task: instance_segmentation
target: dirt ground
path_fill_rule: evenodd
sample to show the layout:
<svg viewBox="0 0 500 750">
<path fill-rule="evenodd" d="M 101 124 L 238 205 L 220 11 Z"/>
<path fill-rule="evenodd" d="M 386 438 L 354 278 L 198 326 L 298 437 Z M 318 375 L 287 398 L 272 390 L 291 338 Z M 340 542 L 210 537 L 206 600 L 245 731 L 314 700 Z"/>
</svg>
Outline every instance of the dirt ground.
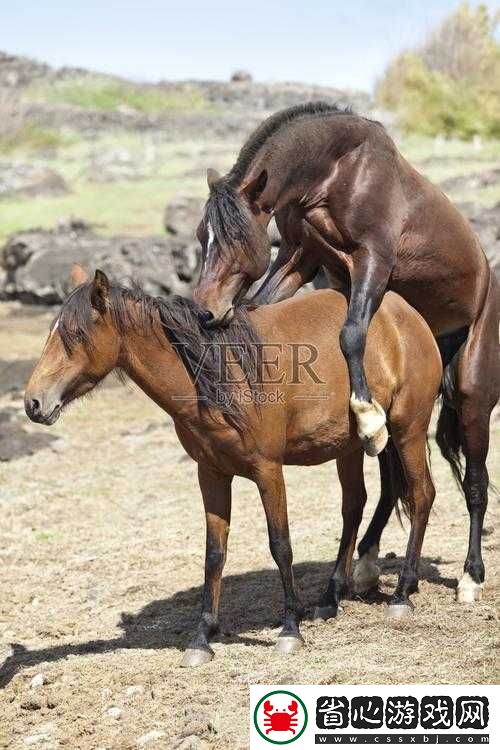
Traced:
<svg viewBox="0 0 500 750">
<path fill-rule="evenodd" d="M 343 615 L 333 622 L 302 624 L 307 647 L 293 657 L 273 654 L 282 601 L 279 577 L 268 550 L 264 517 L 254 485 L 239 479 L 234 486 L 233 521 L 223 587 L 222 633 L 214 645 L 216 657 L 209 665 L 190 672 L 179 667 L 182 650 L 193 628 L 200 602 L 204 552 L 204 523 L 194 464 L 182 452 L 169 417 L 133 387 L 112 380 L 92 398 L 74 407 L 50 430 L 30 424 L 23 414 L 21 386 L 45 339 L 51 313 L 4 303 L 0 308 L 0 453 L 0 748 L 132 748 L 235 749 L 248 747 L 249 685 L 253 683 L 492 683 L 499 678 L 494 646 L 498 631 L 495 603 L 499 582 L 497 499 L 492 495 L 485 523 L 484 554 L 488 573 L 484 601 L 471 607 L 456 604 L 453 596 L 466 551 L 468 515 L 448 470 L 433 445 L 432 456 L 437 498 L 424 545 L 420 593 L 414 596 L 415 615 L 405 623 L 385 620 L 384 603 L 395 582 L 408 534 L 393 518 L 383 538 L 381 592 L 370 601 L 346 600 Z M 296 575 L 307 606 L 313 606 L 329 573 L 340 536 L 339 486 L 333 464 L 315 468 L 290 468 L 286 471 Z M 375 505 L 378 491 L 378 462 L 367 460 L 369 498 L 363 530 Z M 490 475 L 499 480 L 498 421 L 489 459 Z"/>
</svg>

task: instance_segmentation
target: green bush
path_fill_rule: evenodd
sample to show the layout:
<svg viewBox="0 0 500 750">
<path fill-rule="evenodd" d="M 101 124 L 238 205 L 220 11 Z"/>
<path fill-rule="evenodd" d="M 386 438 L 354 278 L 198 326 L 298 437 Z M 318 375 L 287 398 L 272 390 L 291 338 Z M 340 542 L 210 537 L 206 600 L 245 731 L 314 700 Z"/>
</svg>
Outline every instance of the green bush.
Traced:
<svg viewBox="0 0 500 750">
<path fill-rule="evenodd" d="M 496 40 L 495 33 L 498 19 L 490 17 L 486 8 L 482 6 L 472 10 L 464 3 L 434 33 L 422 49 L 402 54 L 392 62 L 377 87 L 376 96 L 379 104 L 395 111 L 398 123 L 405 131 L 431 135 L 441 134 L 469 138 L 477 134 L 486 138 L 499 138 L 500 132 L 500 46 Z"/>
</svg>

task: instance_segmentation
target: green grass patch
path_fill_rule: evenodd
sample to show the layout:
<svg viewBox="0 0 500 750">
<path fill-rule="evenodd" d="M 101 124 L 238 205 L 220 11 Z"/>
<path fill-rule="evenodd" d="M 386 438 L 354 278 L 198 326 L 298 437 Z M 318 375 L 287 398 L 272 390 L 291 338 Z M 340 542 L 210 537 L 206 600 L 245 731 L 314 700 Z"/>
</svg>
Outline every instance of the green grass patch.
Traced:
<svg viewBox="0 0 500 750">
<path fill-rule="evenodd" d="M 41 151 L 53 148 L 60 148 L 74 143 L 78 140 L 78 136 L 74 133 L 45 129 L 34 123 L 27 122 L 19 128 L 0 134 L 0 154 L 10 154 L 19 151 L 25 151 L 32 152 Z"/>
<path fill-rule="evenodd" d="M 145 113 L 200 109 L 206 107 L 207 103 L 201 92 L 194 88 L 187 86 L 176 91 L 168 91 L 152 86 L 141 86 L 97 76 L 65 79 L 47 84 L 36 84 L 29 88 L 25 96 L 31 100 L 74 105 L 87 109 L 116 110 L 123 106 Z"/>
<path fill-rule="evenodd" d="M 179 181 L 176 176 L 170 177 L 159 177 L 138 182 L 120 181 L 96 185 L 85 182 L 73 186 L 73 193 L 61 196 L 49 196 L 24 199 L 6 200 L 1 201 L 2 220 L 0 224 L 0 245 L 4 243 L 11 234 L 36 227 L 51 229 L 59 222 L 74 217 L 82 218 L 96 225 L 96 232 L 107 235 L 124 234 L 140 236 L 163 233 L 162 219 L 165 205 L 176 193 L 179 188 Z M 182 180 L 182 192 L 204 195 L 206 191 L 204 178 Z"/>
<path fill-rule="evenodd" d="M 56 531 L 44 530 L 34 531 L 34 537 L 37 542 L 48 543 L 59 540 L 61 536 L 60 532 Z"/>
</svg>

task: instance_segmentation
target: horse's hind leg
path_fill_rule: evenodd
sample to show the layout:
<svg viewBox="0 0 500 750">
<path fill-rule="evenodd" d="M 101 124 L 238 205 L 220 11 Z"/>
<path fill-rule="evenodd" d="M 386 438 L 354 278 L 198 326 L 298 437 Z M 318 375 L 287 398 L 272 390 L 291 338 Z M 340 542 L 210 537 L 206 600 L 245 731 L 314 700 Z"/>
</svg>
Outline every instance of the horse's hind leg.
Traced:
<svg viewBox="0 0 500 750">
<path fill-rule="evenodd" d="M 465 458 L 465 473 L 462 484 L 470 519 L 469 547 L 463 574 L 457 589 L 457 601 L 465 603 L 473 602 L 481 599 L 485 575 L 481 549 L 481 537 L 485 513 L 487 508 L 489 479 L 486 464 L 489 445 L 489 424 L 491 412 L 498 399 L 500 387 L 500 377 L 498 351 L 498 322 L 496 281 L 492 278 L 481 314 L 471 329 L 462 351 L 458 353 L 455 377 L 447 394 L 453 404 L 444 406 L 443 413 L 447 410 L 449 415 L 453 415 L 452 405 L 456 411 L 457 419 L 444 419 L 443 423 L 447 422 L 452 444 L 460 446 Z M 437 440 L 443 453 L 448 460 L 453 453 L 447 446 L 450 442 L 445 430 L 440 431 L 438 422 Z"/>
<path fill-rule="evenodd" d="M 388 610 L 389 616 L 399 617 L 408 613 L 414 608 L 408 596 L 418 590 L 418 569 L 422 545 L 430 511 L 435 497 L 435 491 L 427 461 L 426 438 L 426 431 L 423 430 L 400 439 L 393 433 L 393 438 L 402 463 L 407 483 L 407 501 L 410 511 L 411 527 L 404 564 L 401 570 L 396 588 L 390 600 Z"/>
<path fill-rule="evenodd" d="M 213 652 L 209 645 L 211 637 L 218 631 L 218 614 L 222 573 L 226 558 L 231 508 L 231 487 L 232 477 L 215 472 L 200 463 L 198 469 L 199 483 L 203 498 L 206 518 L 206 543 L 205 580 L 201 613 L 196 632 L 184 654 L 181 666 L 188 667 L 198 666 L 209 662 L 213 657 Z"/>
<path fill-rule="evenodd" d="M 363 451 L 359 451 L 344 458 L 337 459 L 337 469 L 342 488 L 342 506 L 343 528 L 337 559 L 330 579 L 327 588 L 320 598 L 319 606 L 315 610 L 314 617 L 320 619 L 326 619 L 336 616 L 341 598 L 348 588 L 357 534 L 362 517 L 363 510 L 366 500 L 366 492 L 363 474 Z"/>
<path fill-rule="evenodd" d="M 395 501 L 391 487 L 391 478 L 388 465 L 388 458 L 386 452 L 382 452 L 378 457 L 379 462 L 381 493 L 376 509 L 368 527 L 358 547 L 358 554 L 359 558 L 355 566 L 353 574 L 353 589 L 355 593 L 361 594 L 377 586 L 380 574 L 380 569 L 377 564 L 381 536 L 388 522 L 394 507 Z"/>
<path fill-rule="evenodd" d="M 470 527 L 468 552 L 464 567 L 464 574 L 458 585 L 457 592 L 458 601 L 466 603 L 481 599 L 485 575 L 481 549 L 481 537 L 485 513 L 487 508 L 489 479 L 486 464 L 489 445 L 489 425 L 491 412 L 498 398 L 499 386 L 499 377 L 496 316 L 494 308 L 488 316 L 488 310 L 472 331 L 459 359 L 458 368 L 458 395 L 457 404 L 459 431 L 465 462 L 465 473 L 462 484 L 470 517 Z"/>
<path fill-rule="evenodd" d="M 269 538 L 270 551 L 279 569 L 283 585 L 285 600 L 285 609 L 283 627 L 275 647 L 276 651 L 290 653 L 301 648 L 304 643 L 299 628 L 300 622 L 304 613 L 304 609 L 295 589 L 292 567 L 293 554 L 290 541 L 287 512 L 286 493 L 283 475 L 282 466 L 273 466 L 262 469 L 256 479 L 266 516 Z"/>
</svg>

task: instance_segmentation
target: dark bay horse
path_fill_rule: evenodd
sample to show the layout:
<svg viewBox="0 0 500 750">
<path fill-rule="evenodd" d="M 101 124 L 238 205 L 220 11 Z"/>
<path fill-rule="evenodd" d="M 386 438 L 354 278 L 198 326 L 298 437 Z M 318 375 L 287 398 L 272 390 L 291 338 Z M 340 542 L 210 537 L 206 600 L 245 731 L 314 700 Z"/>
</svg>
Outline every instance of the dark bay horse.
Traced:
<svg viewBox="0 0 500 750">
<path fill-rule="evenodd" d="M 203 663 L 214 656 L 208 642 L 217 630 L 220 589 L 230 523 L 232 476 L 245 476 L 257 484 L 267 519 L 270 549 L 280 571 L 285 595 L 284 626 L 277 644 L 278 650 L 292 651 L 301 646 L 299 624 L 304 611 L 294 586 L 283 464 L 312 465 L 336 459 L 342 490 L 343 530 L 337 560 L 316 614 L 324 619 L 335 615 L 350 578 L 353 553 L 366 495 L 363 477 L 363 451 L 349 407 L 349 377 L 343 355 L 330 334 L 340 332 L 347 309 L 345 297 L 329 289 L 250 311 L 240 310 L 228 330 L 207 335 L 199 322 L 199 307 L 181 298 L 162 300 L 112 285 L 100 270 L 90 282 L 78 272 L 79 284 L 63 305 L 28 384 L 25 396 L 26 413 L 35 422 L 52 425 L 67 404 L 89 392 L 116 367 L 128 375 L 162 408 L 172 416 L 182 446 L 198 464 L 199 483 L 205 507 L 207 529 L 204 595 L 198 628 L 184 659 L 185 666 Z M 417 589 L 418 563 L 428 516 L 435 495 L 426 455 L 426 432 L 443 371 L 437 346 L 424 320 L 398 296 L 389 292 L 375 317 L 368 337 L 365 364 L 376 397 L 389 415 L 392 439 L 383 454 L 391 477 L 383 491 L 401 499 L 412 520 L 406 559 L 387 612 L 397 616 L 410 609 L 409 595 Z M 259 358 L 267 363 L 260 378 L 249 358 L 243 354 L 228 365 L 230 377 L 221 377 L 220 360 L 224 347 L 263 351 L 264 341 L 271 349 Z M 259 399 L 248 398 L 248 385 L 252 378 L 257 382 Z M 317 355 L 315 359 L 300 352 L 300 345 Z"/>
<path fill-rule="evenodd" d="M 340 332 L 340 344 L 350 370 L 351 406 L 367 454 L 378 455 L 387 441 L 384 409 L 372 394 L 373 388 L 363 363 L 367 330 L 387 288 L 404 297 L 426 320 L 438 342 L 446 369 L 442 387 L 443 405 L 438 432 L 438 443 L 465 495 L 470 518 L 469 548 L 457 594 L 459 601 L 469 602 L 480 599 L 485 575 L 481 551 L 481 534 L 488 497 L 487 459 L 490 415 L 499 395 L 497 283 L 472 228 L 442 192 L 417 172 L 401 155 L 381 124 L 324 103 L 312 103 L 279 112 L 262 123 L 242 148 L 234 167 L 222 178 L 209 169 L 210 195 L 197 233 L 203 249 L 203 263 L 195 298 L 204 309 L 205 325 L 222 325 L 232 317 L 234 305 L 269 266 L 269 247 L 265 228 L 274 214 L 282 239 L 279 254 L 255 299 L 259 302 L 283 300 L 312 278 L 320 266 L 326 267 L 333 287 L 344 291 L 349 301 L 346 318 Z M 465 474 L 461 465 L 461 455 L 465 455 Z"/>
</svg>

